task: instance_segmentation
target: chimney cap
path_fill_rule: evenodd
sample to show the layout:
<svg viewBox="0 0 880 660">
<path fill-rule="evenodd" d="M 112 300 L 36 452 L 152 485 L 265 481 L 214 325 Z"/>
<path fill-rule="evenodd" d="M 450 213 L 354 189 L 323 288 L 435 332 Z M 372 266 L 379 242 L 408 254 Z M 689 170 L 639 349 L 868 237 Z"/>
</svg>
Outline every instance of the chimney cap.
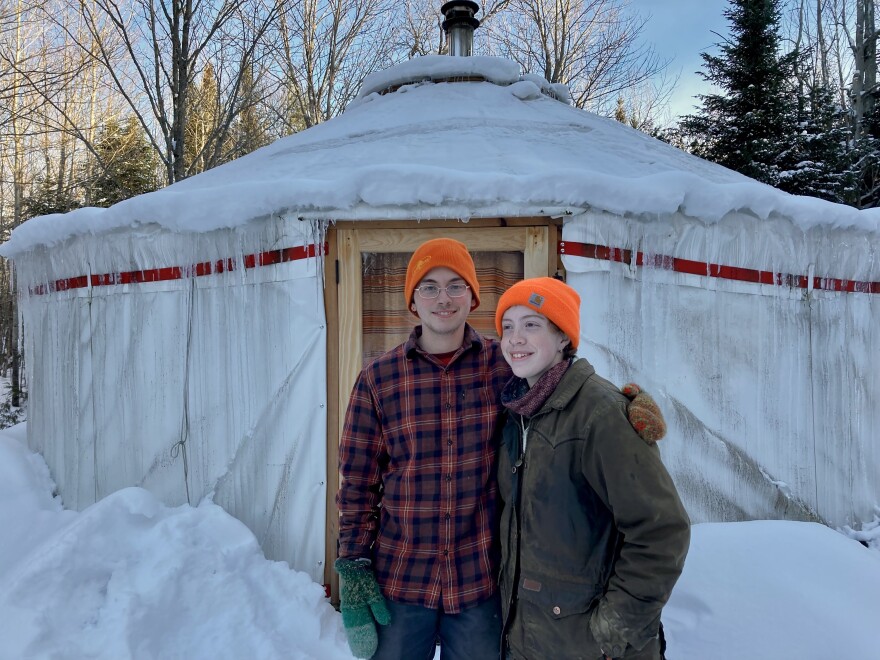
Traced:
<svg viewBox="0 0 880 660">
<path fill-rule="evenodd" d="M 451 0 L 441 5 L 441 11 L 445 16 L 448 11 L 454 7 L 460 6 L 471 10 L 472 14 L 476 14 L 480 9 L 480 5 L 472 0 Z"/>
<path fill-rule="evenodd" d="M 466 24 L 475 29 L 480 26 L 480 21 L 473 16 L 480 10 L 480 5 L 472 0 L 451 0 L 441 5 L 441 13 L 447 18 L 443 22 L 442 27 L 446 32 L 451 27 L 458 24 Z"/>
</svg>

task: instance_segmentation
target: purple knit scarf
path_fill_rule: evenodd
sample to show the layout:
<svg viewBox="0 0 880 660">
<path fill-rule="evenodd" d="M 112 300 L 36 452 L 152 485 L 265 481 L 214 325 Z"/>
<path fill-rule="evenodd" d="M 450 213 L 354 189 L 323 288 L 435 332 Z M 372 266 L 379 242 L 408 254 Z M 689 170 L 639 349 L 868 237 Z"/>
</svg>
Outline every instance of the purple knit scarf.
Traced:
<svg viewBox="0 0 880 660">
<path fill-rule="evenodd" d="M 530 389 L 526 380 L 515 376 L 508 382 L 502 393 L 502 403 L 508 409 L 529 419 L 540 409 L 555 390 L 572 361 L 565 360 L 551 368 L 541 376 Z"/>
</svg>

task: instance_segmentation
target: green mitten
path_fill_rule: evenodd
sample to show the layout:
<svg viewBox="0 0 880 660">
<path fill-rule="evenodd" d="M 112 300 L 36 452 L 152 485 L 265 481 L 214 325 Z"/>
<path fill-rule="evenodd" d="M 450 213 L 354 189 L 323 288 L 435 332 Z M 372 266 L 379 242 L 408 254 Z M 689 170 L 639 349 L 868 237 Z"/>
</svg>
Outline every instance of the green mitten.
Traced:
<svg viewBox="0 0 880 660">
<path fill-rule="evenodd" d="M 371 658 L 376 651 L 378 644 L 376 624 L 387 625 L 390 621 L 390 614 L 380 591 L 374 574 L 368 561 L 339 558 L 335 563 L 335 567 L 340 577 L 340 608 L 348 642 L 353 655 L 357 658 L 366 659 Z"/>
<path fill-rule="evenodd" d="M 645 392 L 636 383 L 629 383 L 621 389 L 622 393 L 630 399 L 627 412 L 630 423 L 644 441 L 650 444 L 656 443 L 666 435 L 666 425 L 665 420 L 658 406 L 651 396 Z"/>
</svg>

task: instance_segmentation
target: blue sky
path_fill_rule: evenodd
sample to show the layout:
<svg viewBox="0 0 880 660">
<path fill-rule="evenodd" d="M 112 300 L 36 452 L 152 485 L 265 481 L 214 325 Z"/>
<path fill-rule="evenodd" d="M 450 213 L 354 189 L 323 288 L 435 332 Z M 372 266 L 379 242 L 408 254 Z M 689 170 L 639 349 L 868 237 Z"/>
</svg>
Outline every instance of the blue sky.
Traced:
<svg viewBox="0 0 880 660">
<path fill-rule="evenodd" d="M 702 61 L 699 54 L 705 51 L 714 52 L 713 45 L 722 39 L 716 34 L 727 35 L 727 22 L 722 13 L 728 6 L 727 0 L 630 0 L 632 9 L 643 16 L 652 16 L 645 28 L 643 38 L 653 44 L 662 58 L 670 58 L 669 73 L 673 75 L 681 72 L 678 84 L 671 100 L 670 109 L 673 116 L 693 112 L 696 101 L 693 97 L 697 94 L 708 91 L 708 86 L 695 72 L 701 69 Z"/>
</svg>

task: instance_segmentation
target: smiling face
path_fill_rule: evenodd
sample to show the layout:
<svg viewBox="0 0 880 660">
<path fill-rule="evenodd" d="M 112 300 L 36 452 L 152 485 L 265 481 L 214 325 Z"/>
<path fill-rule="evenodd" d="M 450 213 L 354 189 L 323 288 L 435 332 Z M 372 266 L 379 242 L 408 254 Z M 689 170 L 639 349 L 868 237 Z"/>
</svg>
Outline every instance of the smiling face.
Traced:
<svg viewBox="0 0 880 660">
<path fill-rule="evenodd" d="M 421 298 L 418 289 L 413 292 L 411 308 L 419 317 L 422 323 L 422 334 L 419 341 L 422 348 L 429 353 L 443 353 L 456 350 L 463 342 L 464 326 L 471 309 L 473 298 L 469 288 L 465 295 L 453 298 L 443 289 L 437 297 L 432 299 Z M 439 267 L 429 271 L 423 279 L 419 281 L 417 288 L 426 284 L 436 285 L 442 289 L 452 284 L 468 284 L 460 275 L 446 267 Z"/>
<path fill-rule="evenodd" d="M 525 306 L 515 305 L 506 310 L 503 316 L 501 345 L 503 354 L 516 376 L 526 379 L 530 387 L 545 373 L 563 360 L 563 350 L 569 343 L 569 339 L 561 332 L 544 316 Z"/>
</svg>

